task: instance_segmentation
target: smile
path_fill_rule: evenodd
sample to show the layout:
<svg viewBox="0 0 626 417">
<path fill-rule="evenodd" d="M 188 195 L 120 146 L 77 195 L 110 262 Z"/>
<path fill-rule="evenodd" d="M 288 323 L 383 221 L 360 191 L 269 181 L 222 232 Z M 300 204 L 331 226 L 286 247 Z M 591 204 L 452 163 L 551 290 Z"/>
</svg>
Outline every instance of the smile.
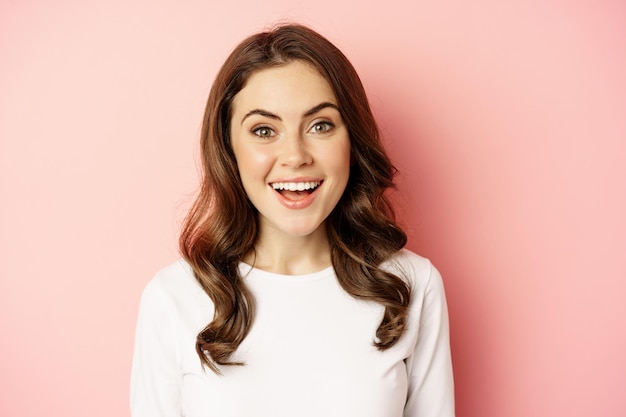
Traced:
<svg viewBox="0 0 626 417">
<path fill-rule="evenodd" d="M 317 195 L 316 191 L 319 188 L 323 181 L 319 180 L 320 181 L 305 181 L 273 182 L 269 184 L 276 193 L 279 202 L 284 206 L 290 209 L 303 209 L 311 205 L 314 201 Z"/>
<path fill-rule="evenodd" d="M 279 191 L 312 191 L 316 189 L 321 183 L 321 181 L 314 181 L 312 182 L 281 182 L 271 183 L 272 189 Z"/>
</svg>

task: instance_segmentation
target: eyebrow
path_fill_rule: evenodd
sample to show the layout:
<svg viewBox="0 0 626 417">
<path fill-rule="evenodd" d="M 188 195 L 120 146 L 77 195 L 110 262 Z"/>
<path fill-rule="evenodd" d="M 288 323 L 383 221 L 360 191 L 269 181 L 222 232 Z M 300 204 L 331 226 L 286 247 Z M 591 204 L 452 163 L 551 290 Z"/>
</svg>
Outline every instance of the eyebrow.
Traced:
<svg viewBox="0 0 626 417">
<path fill-rule="evenodd" d="M 255 115 L 259 115 L 270 118 L 275 120 L 282 121 L 282 119 L 277 115 L 268 111 L 261 109 L 254 109 L 247 113 L 241 120 L 241 124 L 250 116 Z M 333 103 L 327 102 L 323 102 L 306 111 L 303 115 L 303 117 L 307 117 L 312 115 L 320 111 L 325 108 L 335 108 L 339 113 L 339 107 Z"/>
</svg>

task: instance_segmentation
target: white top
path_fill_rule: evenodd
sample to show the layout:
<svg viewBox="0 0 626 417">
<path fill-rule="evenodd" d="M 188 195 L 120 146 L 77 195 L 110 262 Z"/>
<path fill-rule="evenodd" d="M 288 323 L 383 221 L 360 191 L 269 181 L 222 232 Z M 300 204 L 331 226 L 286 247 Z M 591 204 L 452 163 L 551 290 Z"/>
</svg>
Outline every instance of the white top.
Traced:
<svg viewBox="0 0 626 417">
<path fill-rule="evenodd" d="M 332 267 L 312 274 L 293 276 L 279 275 L 240 264 L 240 271 L 257 302 L 256 317 L 249 334 L 232 357 L 232 361 L 243 361 L 245 366 L 221 366 L 222 377 L 202 367 L 195 350 L 196 335 L 212 320 L 213 304 L 196 280 L 188 264 L 181 260 L 160 271 L 146 287 L 142 295 L 137 327 L 131 383 L 131 408 L 133 417 L 431 417 L 454 417 L 454 401 L 447 310 L 441 277 L 429 261 L 407 250 L 403 250 L 384 264 L 385 269 L 406 277 L 414 287 L 407 331 L 391 349 L 380 352 L 372 344 L 383 312 L 380 304 L 354 299 L 339 286 Z"/>
</svg>

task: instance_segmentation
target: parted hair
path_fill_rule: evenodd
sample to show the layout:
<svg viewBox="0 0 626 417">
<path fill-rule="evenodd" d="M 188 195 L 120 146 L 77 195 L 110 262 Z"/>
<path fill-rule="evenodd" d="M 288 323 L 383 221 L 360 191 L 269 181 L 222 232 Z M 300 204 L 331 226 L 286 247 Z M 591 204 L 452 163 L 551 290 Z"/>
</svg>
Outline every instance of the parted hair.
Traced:
<svg viewBox="0 0 626 417">
<path fill-rule="evenodd" d="M 254 248 L 258 231 L 258 213 L 247 197 L 242 185 L 230 139 L 230 127 L 233 99 L 254 72 L 296 61 L 306 63 L 319 72 L 331 86 L 350 137 L 351 166 L 348 184 L 340 200 L 325 222 L 330 246 L 332 263 L 339 283 L 354 298 L 380 303 L 385 309 L 372 342 L 379 350 L 386 350 L 397 342 L 405 330 L 411 290 L 406 280 L 381 268 L 380 264 L 406 245 L 406 235 L 396 222 L 394 212 L 385 191 L 394 186 L 393 179 L 396 172 L 382 145 L 378 128 L 372 113 L 362 84 L 354 68 L 341 51 L 325 38 L 310 28 L 297 24 L 285 24 L 249 37 L 239 44 L 228 57 L 215 78 L 207 102 L 201 134 L 202 179 L 199 193 L 184 222 L 179 243 L 182 255 L 192 268 L 196 278 L 214 305 L 213 320 L 197 335 L 196 350 L 202 363 L 220 375 L 219 365 L 243 365 L 230 359 L 250 330 L 255 314 L 255 301 L 239 272 L 239 264 Z"/>
</svg>

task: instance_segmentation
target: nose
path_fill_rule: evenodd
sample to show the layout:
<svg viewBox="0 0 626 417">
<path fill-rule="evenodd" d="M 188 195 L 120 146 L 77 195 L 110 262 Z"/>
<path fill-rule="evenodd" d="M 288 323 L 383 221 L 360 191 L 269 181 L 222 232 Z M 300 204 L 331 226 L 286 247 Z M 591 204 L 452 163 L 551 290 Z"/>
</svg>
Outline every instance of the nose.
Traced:
<svg viewBox="0 0 626 417">
<path fill-rule="evenodd" d="M 313 160 L 312 156 L 308 149 L 305 138 L 297 135 L 293 135 L 284 139 L 281 154 L 281 165 L 293 168 L 299 168 L 299 167 L 311 164 Z"/>
</svg>

